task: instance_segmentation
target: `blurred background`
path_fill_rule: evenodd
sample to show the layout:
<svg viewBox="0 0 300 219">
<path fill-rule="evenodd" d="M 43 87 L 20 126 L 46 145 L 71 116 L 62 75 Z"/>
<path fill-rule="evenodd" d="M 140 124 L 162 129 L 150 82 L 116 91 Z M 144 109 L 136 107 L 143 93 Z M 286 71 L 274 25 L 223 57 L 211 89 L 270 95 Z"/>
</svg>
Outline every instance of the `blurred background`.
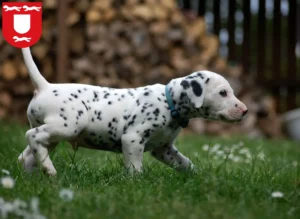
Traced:
<svg viewBox="0 0 300 219">
<path fill-rule="evenodd" d="M 166 83 L 173 78 L 187 75 L 194 71 L 207 69 L 222 74 L 229 80 L 237 95 L 249 108 L 248 116 L 240 124 L 226 124 L 195 119 L 191 121 L 189 128 L 185 132 L 223 136 L 244 135 L 251 137 L 262 137 L 275 138 L 290 137 L 300 140 L 300 71 L 300 0 L 151 0 L 43 0 L 43 30 L 41 39 L 32 49 L 33 56 L 42 74 L 51 82 L 65 83 L 67 82 L 82 83 L 120 88 L 134 87 L 157 83 Z M 27 122 L 26 109 L 33 93 L 33 89 L 19 49 L 14 48 L 6 43 L 1 34 L 0 41 L 0 120 L 12 120 L 23 124 Z"/>
</svg>

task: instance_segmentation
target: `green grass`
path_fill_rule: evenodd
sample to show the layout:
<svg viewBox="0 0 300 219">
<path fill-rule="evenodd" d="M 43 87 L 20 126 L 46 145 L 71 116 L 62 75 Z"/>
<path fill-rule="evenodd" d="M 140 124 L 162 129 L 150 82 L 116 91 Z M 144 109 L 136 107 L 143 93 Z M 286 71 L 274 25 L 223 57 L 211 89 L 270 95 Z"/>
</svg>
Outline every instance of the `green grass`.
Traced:
<svg viewBox="0 0 300 219">
<path fill-rule="evenodd" d="M 179 173 L 157 162 L 145 153 L 144 168 L 144 174 L 129 176 L 121 165 L 121 156 L 111 153 L 81 149 L 75 154 L 67 143 L 61 143 L 51 155 L 54 164 L 58 172 L 57 177 L 48 177 L 39 171 L 32 174 L 25 173 L 17 161 L 17 157 L 24 148 L 26 144 L 24 136 L 26 128 L 15 125 L 0 124 L 0 169 L 7 169 L 16 182 L 15 187 L 11 189 L 0 188 L 0 196 L 7 202 L 11 202 L 18 198 L 29 203 L 32 197 L 38 197 L 40 202 L 40 213 L 49 218 L 209 218 L 300 218 L 300 144 L 289 141 L 281 141 L 251 140 L 240 137 L 235 137 L 228 139 L 198 136 L 188 136 L 180 137 L 177 141 L 179 150 L 193 160 L 199 174 L 185 173 Z M 229 159 L 229 150 L 241 141 L 245 143 L 241 148 L 249 148 L 253 157 L 245 159 L 239 153 L 241 149 L 236 149 L 233 153 L 240 156 L 242 162 L 235 162 Z M 64 201 L 59 196 L 59 191 L 63 188 L 69 188 L 74 191 L 74 198 L 70 201 Z M 220 148 L 228 147 L 223 158 L 217 156 L 212 151 L 212 146 L 218 143 L 222 146 Z M 272 191 L 280 191 L 285 194 L 283 198 L 271 198 Z M 210 151 L 203 151 L 202 146 L 208 143 L 211 147 Z M 10 214 L 10 218 L 15 218 L 14 214 Z M 0 177 L 5 175 L 0 171 Z M 263 152 L 266 157 L 260 156 Z"/>
</svg>

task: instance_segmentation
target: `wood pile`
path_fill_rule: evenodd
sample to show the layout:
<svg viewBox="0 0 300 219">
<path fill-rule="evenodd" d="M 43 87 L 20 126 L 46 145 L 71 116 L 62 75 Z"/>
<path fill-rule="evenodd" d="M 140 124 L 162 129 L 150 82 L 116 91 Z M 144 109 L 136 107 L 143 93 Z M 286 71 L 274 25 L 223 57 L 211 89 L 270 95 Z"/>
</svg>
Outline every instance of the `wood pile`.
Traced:
<svg viewBox="0 0 300 219">
<path fill-rule="evenodd" d="M 207 33 L 204 19 L 193 16 L 185 16 L 178 7 L 175 0 L 90 0 L 68 0 L 68 13 L 66 19 L 69 34 L 68 39 L 69 61 L 66 65 L 68 82 L 83 83 L 121 88 L 142 86 L 147 84 L 166 83 L 173 78 L 183 76 L 197 70 L 207 69 L 221 73 L 230 79 L 238 94 L 247 101 L 255 108 L 245 121 L 239 125 L 227 126 L 195 119 L 190 126 L 192 132 L 228 135 L 233 132 L 238 131 L 244 133 L 258 132 L 264 135 L 277 136 L 281 135 L 279 131 L 265 130 L 259 122 L 258 110 L 266 110 L 269 117 L 274 110 L 271 97 L 265 97 L 263 92 L 257 95 L 261 98 L 269 98 L 268 106 L 263 107 L 263 101 L 257 101 L 250 91 L 258 89 L 252 84 L 241 74 L 242 70 L 238 67 L 230 67 L 224 59 L 219 56 L 219 43 L 217 37 Z M 33 90 L 20 51 L 12 47 L 0 37 L 0 47 L 1 51 L 0 58 L 0 118 L 14 118 L 20 121 L 26 121 L 26 108 L 32 96 Z M 43 30 L 41 39 L 32 49 L 32 53 L 39 68 L 48 81 L 55 82 L 55 64 L 56 44 L 58 35 L 57 28 L 57 0 L 43 0 Z"/>
</svg>

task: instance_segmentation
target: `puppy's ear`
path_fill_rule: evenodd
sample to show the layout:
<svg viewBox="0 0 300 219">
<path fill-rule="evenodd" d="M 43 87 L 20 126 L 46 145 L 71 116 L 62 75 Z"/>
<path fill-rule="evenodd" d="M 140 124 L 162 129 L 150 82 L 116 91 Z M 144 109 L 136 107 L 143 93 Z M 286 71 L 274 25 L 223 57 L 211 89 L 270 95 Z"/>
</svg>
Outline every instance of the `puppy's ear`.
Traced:
<svg viewBox="0 0 300 219">
<path fill-rule="evenodd" d="M 199 108 L 202 106 L 204 99 L 206 88 L 206 84 L 209 83 L 209 78 L 203 74 L 199 73 L 195 73 L 191 75 L 184 78 L 183 79 L 180 84 L 181 85 L 183 90 L 186 94 L 191 103 L 192 103 L 193 107 L 198 108 Z"/>
</svg>

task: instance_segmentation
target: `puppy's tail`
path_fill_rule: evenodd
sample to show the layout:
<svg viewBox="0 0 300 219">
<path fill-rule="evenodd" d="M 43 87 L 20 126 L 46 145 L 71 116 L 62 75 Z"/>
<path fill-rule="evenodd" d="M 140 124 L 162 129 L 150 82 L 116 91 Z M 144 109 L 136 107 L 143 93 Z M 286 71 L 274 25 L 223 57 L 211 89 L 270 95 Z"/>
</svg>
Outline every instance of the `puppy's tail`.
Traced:
<svg viewBox="0 0 300 219">
<path fill-rule="evenodd" d="M 25 47 L 27 48 L 22 48 L 22 53 L 24 58 L 25 64 L 29 72 L 29 76 L 30 76 L 32 82 L 37 90 L 41 90 L 49 85 L 49 84 L 46 80 L 41 74 L 38 69 L 34 61 L 33 60 L 29 47 Z"/>
</svg>

